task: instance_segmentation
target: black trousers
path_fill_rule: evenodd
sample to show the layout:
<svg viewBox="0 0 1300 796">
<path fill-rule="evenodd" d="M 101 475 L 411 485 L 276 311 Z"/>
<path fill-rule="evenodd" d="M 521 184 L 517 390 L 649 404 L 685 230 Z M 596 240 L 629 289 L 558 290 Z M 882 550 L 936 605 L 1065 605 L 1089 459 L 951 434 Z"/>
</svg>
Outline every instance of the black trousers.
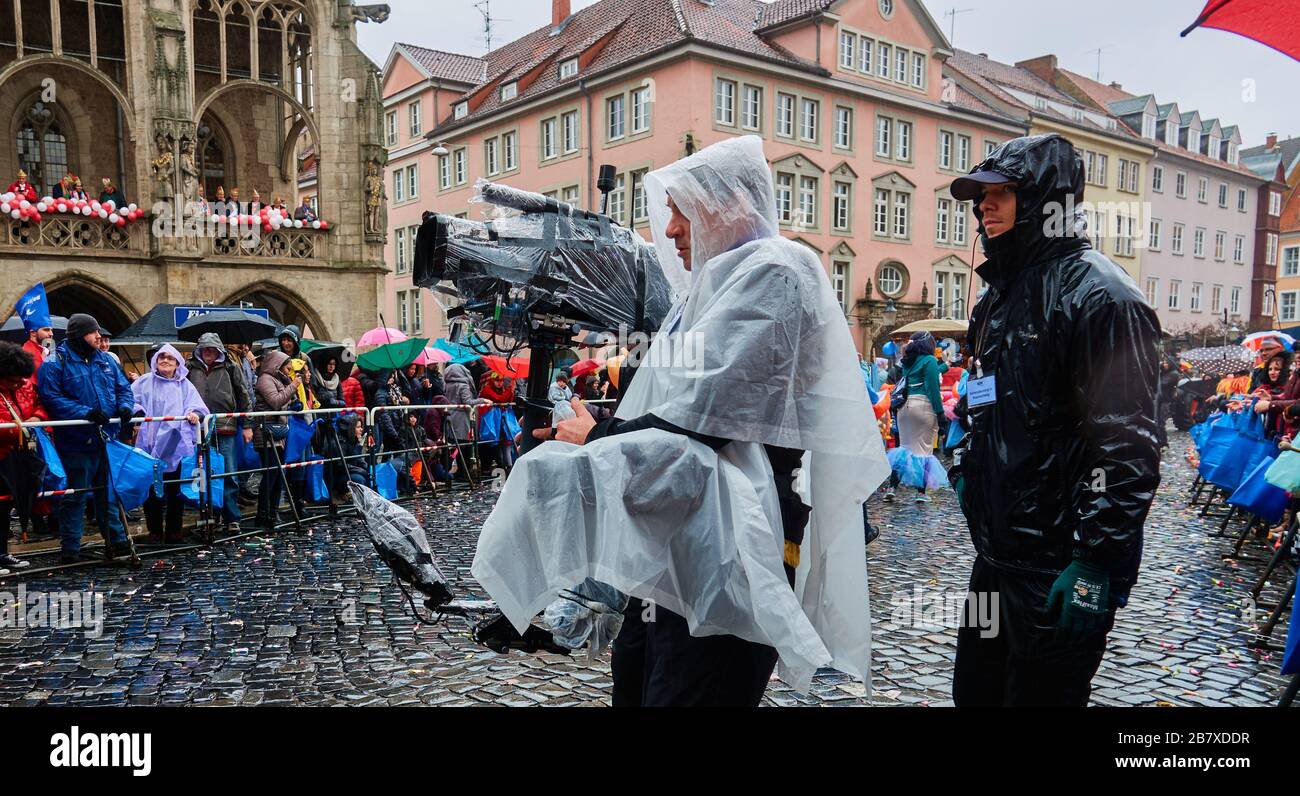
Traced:
<svg viewBox="0 0 1300 796">
<path fill-rule="evenodd" d="M 1086 707 L 1091 691 L 1091 681 L 1102 660 L 1108 635 L 1115 620 L 1115 609 L 1111 609 L 1101 629 L 1077 641 L 1057 638 L 1055 622 L 1047 619 L 1047 597 L 1055 576 L 1008 573 L 977 557 L 970 580 L 970 591 L 977 595 L 997 595 L 997 634 L 984 638 L 987 631 L 966 620 L 959 629 L 952 698 L 958 707 L 1023 706 Z"/>
<path fill-rule="evenodd" d="M 174 541 L 182 538 L 184 503 L 180 491 L 181 485 L 179 481 L 180 469 L 164 474 L 164 497 L 160 498 L 151 491 L 143 506 L 146 523 L 150 535 L 163 537 L 168 541 Z"/>
<path fill-rule="evenodd" d="M 258 494 L 257 520 L 261 525 L 278 522 L 278 509 L 284 489 L 282 471 L 278 469 L 277 457 L 282 461 L 284 449 L 278 446 L 274 453 L 269 445 L 260 450 L 261 463 L 264 468 Z"/>
<path fill-rule="evenodd" d="M 614 683 L 612 702 L 614 707 L 674 707 L 697 706 L 726 707 L 756 707 L 762 699 L 778 658 L 775 648 L 728 635 L 701 637 L 691 636 L 684 618 L 659 606 L 648 607 L 639 599 L 633 597 L 624 613 L 625 621 L 613 646 L 612 669 Z"/>
</svg>

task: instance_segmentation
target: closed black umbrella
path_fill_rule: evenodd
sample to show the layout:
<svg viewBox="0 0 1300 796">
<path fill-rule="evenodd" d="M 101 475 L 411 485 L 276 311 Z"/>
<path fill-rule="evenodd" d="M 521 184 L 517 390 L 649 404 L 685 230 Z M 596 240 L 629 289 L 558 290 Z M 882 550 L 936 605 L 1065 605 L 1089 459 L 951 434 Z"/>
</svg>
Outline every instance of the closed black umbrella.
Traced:
<svg viewBox="0 0 1300 796">
<path fill-rule="evenodd" d="M 24 327 L 22 320 L 15 314 L 0 327 L 0 340 L 21 344 L 27 341 L 28 334 Z M 51 319 L 51 327 L 54 331 L 54 339 L 60 343 L 66 336 L 68 318 L 54 315 Z"/>
<path fill-rule="evenodd" d="M 176 329 L 180 341 L 197 342 L 200 336 L 207 333 L 216 333 L 224 343 L 250 344 L 276 332 L 279 325 L 257 315 L 241 310 L 228 310 L 214 312 L 194 317 Z"/>
</svg>

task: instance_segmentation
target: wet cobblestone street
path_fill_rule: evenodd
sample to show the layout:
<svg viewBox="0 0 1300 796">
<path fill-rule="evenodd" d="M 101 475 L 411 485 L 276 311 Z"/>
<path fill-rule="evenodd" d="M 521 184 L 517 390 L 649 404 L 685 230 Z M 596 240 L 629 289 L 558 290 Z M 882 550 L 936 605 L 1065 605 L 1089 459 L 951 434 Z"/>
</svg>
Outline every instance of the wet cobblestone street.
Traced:
<svg viewBox="0 0 1300 796">
<path fill-rule="evenodd" d="M 584 657 L 500 655 L 474 645 L 462 620 L 420 626 L 406 611 L 402 597 L 355 518 L 318 522 L 300 534 L 290 531 L 147 560 L 136 572 L 103 568 L 32 577 L 25 582 L 29 591 L 97 590 L 106 596 L 103 637 L 89 639 L 82 630 L 0 629 L 0 705 L 607 705 L 611 683 L 607 655 L 589 664 Z M 1219 521 L 1200 518 L 1184 504 L 1194 472 L 1182 457 L 1187 435 L 1172 434 L 1157 502 L 1148 521 L 1143 571 L 1128 608 L 1121 611 L 1093 691 L 1098 705 L 1274 705 L 1283 687 L 1278 654 L 1252 650 L 1259 613 L 1244 617 L 1242 603 L 1264 562 L 1223 560 L 1233 540 L 1213 537 Z M 919 506 L 902 491 L 894 504 L 873 497 L 870 512 L 882 535 L 868 550 L 875 650 L 872 702 L 881 705 L 949 705 L 956 629 L 886 626 L 900 596 L 964 592 L 974 553 L 950 490 Z M 462 596 L 483 596 L 468 574 L 478 531 L 496 493 L 485 490 L 422 500 L 410 506 L 427 526 L 435 554 Z M 811 694 L 798 696 L 776 679 L 768 690 L 770 705 L 859 705 L 867 701 L 863 685 L 829 672 L 818 677 Z M 1268 552 L 1263 543 L 1252 540 L 1246 552 L 1257 558 Z M 0 591 L 14 592 L 18 580 L 0 580 Z M 1263 596 L 1275 598 L 1285 583 L 1274 582 Z M 1286 636 L 1285 618 L 1274 635 L 1279 645 Z"/>
</svg>

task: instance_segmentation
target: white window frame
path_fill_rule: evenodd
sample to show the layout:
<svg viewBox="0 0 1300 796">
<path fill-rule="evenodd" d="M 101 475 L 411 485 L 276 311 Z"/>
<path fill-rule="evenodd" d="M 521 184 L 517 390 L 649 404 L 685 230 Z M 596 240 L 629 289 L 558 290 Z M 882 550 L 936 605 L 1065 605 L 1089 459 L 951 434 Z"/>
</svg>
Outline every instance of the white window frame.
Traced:
<svg viewBox="0 0 1300 796">
<path fill-rule="evenodd" d="M 468 101 L 462 101 L 454 106 L 454 118 L 458 120 L 468 116 Z"/>
<path fill-rule="evenodd" d="M 386 141 L 388 146 L 393 146 L 397 144 L 398 138 L 398 125 L 397 121 L 398 115 L 398 111 L 394 110 L 386 113 Z"/>
<path fill-rule="evenodd" d="M 1241 291 L 1241 287 L 1233 285 L 1230 294 L 1229 311 L 1231 315 L 1235 316 L 1240 315 Z"/>
<path fill-rule="evenodd" d="M 802 97 L 800 103 L 799 137 L 801 141 L 808 143 L 816 143 L 819 139 L 820 115 L 820 101 L 812 98 Z"/>
<path fill-rule="evenodd" d="M 957 149 L 956 150 L 956 170 L 963 173 L 969 172 L 970 167 L 971 145 L 971 137 L 967 135 L 958 134 L 956 138 Z"/>
<path fill-rule="evenodd" d="M 796 114 L 797 98 L 792 94 L 785 92 L 777 92 L 775 107 L 775 133 L 778 137 L 793 139 L 796 133 Z"/>
<path fill-rule="evenodd" d="M 1282 248 L 1281 259 L 1280 276 L 1287 277 L 1300 276 L 1300 245 L 1290 245 Z"/>
<path fill-rule="evenodd" d="M 1222 308 L 1223 289 L 1223 285 L 1219 284 L 1214 284 L 1211 290 L 1211 304 L 1210 311 L 1217 315 Z"/>
<path fill-rule="evenodd" d="M 895 124 L 895 134 L 896 148 L 895 159 L 904 162 L 912 162 L 912 139 L 913 125 L 911 121 L 903 120 L 897 120 Z"/>
<path fill-rule="evenodd" d="M 578 111 L 574 110 L 561 114 L 561 123 L 562 153 L 568 155 L 580 150 L 580 136 L 578 118 Z"/>
<path fill-rule="evenodd" d="M 1181 308 L 1181 280 L 1171 279 L 1169 283 L 1168 304 L 1167 309 L 1178 312 Z"/>
<path fill-rule="evenodd" d="M 1282 209 L 1282 193 L 1275 191 L 1270 191 L 1269 198 L 1269 216 L 1280 216 Z"/>
<path fill-rule="evenodd" d="M 1197 189 L 1197 201 L 1200 203 L 1208 203 L 1208 178 L 1203 176 L 1198 178 Z"/>
<path fill-rule="evenodd" d="M 1205 255 L 1205 242 L 1206 228 L 1202 227 L 1195 227 L 1193 237 L 1193 257 L 1204 259 Z"/>
<path fill-rule="evenodd" d="M 410 139 L 418 138 L 422 133 L 422 127 L 423 121 L 421 109 L 421 103 L 418 99 L 408 104 L 409 133 Z"/>
<path fill-rule="evenodd" d="M 1159 304 L 1159 288 L 1160 280 L 1155 277 L 1147 277 L 1146 284 L 1145 296 L 1149 306 L 1156 308 Z"/>
<path fill-rule="evenodd" d="M 892 132 L 894 120 L 891 116 L 877 115 L 875 129 L 875 153 L 877 157 L 892 158 Z"/>
<path fill-rule="evenodd" d="M 779 223 L 790 224 L 794 219 L 794 207 L 795 177 L 792 173 L 778 172 L 775 181 L 775 197 Z"/>
<path fill-rule="evenodd" d="M 634 135 L 647 132 L 651 129 L 651 116 L 652 112 L 651 91 L 648 85 L 634 89 L 630 92 L 631 112 L 631 133 Z"/>
<path fill-rule="evenodd" d="M 439 182 L 440 190 L 447 190 L 452 187 L 451 176 L 451 160 L 450 155 L 439 156 Z"/>
<path fill-rule="evenodd" d="M 946 130 L 940 130 L 939 136 L 938 159 L 938 167 L 942 170 L 951 170 L 953 166 L 955 150 L 955 134 Z"/>
<path fill-rule="evenodd" d="M 1244 254 L 1245 236 L 1241 235 L 1236 235 L 1234 241 L 1233 260 L 1235 264 L 1244 264 Z"/>
<path fill-rule="evenodd" d="M 853 108 L 842 105 L 835 105 L 835 147 L 842 149 L 849 150 L 853 149 L 853 119 L 854 113 Z"/>
<path fill-rule="evenodd" d="M 818 196 L 820 192 L 820 182 L 818 178 L 810 175 L 800 175 L 798 182 L 798 224 L 805 227 L 814 228 L 818 226 Z"/>
<path fill-rule="evenodd" d="M 541 157 L 543 161 L 556 158 L 559 154 L 559 117 L 553 117 L 541 120 Z"/>
<path fill-rule="evenodd" d="M 736 81 L 730 79 L 718 77 L 715 81 L 714 102 L 714 120 L 716 124 L 728 127 L 736 126 L 736 109 L 738 85 Z"/>
<path fill-rule="evenodd" d="M 1153 166 L 1151 184 L 1151 188 L 1154 193 L 1163 193 L 1163 186 L 1164 170 L 1162 166 Z"/>
<path fill-rule="evenodd" d="M 626 137 L 627 115 L 625 95 L 619 94 L 606 99 L 606 136 L 608 141 L 617 141 Z"/>
<path fill-rule="evenodd" d="M 1189 311 L 1194 312 L 1201 312 L 1201 294 L 1203 283 L 1197 282 L 1193 282 L 1191 288 L 1189 300 Z"/>
<path fill-rule="evenodd" d="M 575 57 L 561 62 L 559 65 L 559 70 L 558 74 L 560 81 L 578 74 L 579 68 L 579 59 Z"/>
<path fill-rule="evenodd" d="M 401 275 L 406 273 L 406 228 L 397 228 L 395 231 L 395 274 Z"/>
<path fill-rule="evenodd" d="M 852 183 L 834 179 L 832 183 L 832 227 L 835 232 L 849 232 L 852 225 L 851 211 L 852 207 Z"/>
<path fill-rule="evenodd" d="M 502 146 L 503 164 L 504 172 L 512 172 L 518 168 L 518 135 L 516 131 L 510 131 L 502 135 Z"/>
<path fill-rule="evenodd" d="M 1279 321 L 1296 321 L 1298 316 L 1297 310 L 1300 305 L 1300 291 L 1292 290 L 1279 292 L 1279 303 L 1278 309 L 1279 313 Z"/>
<path fill-rule="evenodd" d="M 850 31 L 841 29 L 839 39 L 839 55 L 840 65 L 842 69 L 853 70 L 856 66 L 856 51 L 857 35 Z"/>
<path fill-rule="evenodd" d="M 1225 260 L 1226 252 L 1226 232 L 1221 230 L 1216 230 L 1214 248 L 1214 260 L 1221 262 Z"/>
<path fill-rule="evenodd" d="M 742 91 L 741 122 L 742 129 L 752 131 L 761 131 L 763 114 L 763 87 L 750 84 L 744 84 Z"/>
<path fill-rule="evenodd" d="M 467 183 L 468 179 L 468 161 L 467 150 L 463 147 L 455 150 L 452 154 L 453 160 L 453 177 L 455 185 L 463 185 Z"/>
<path fill-rule="evenodd" d="M 1149 233 L 1148 248 L 1153 251 L 1160 251 L 1161 245 L 1161 241 L 1162 223 L 1161 219 L 1151 218 L 1149 225 Z"/>
<path fill-rule="evenodd" d="M 1175 223 L 1172 230 L 1171 245 L 1171 254 L 1179 256 L 1184 255 L 1184 241 L 1185 225 L 1181 223 Z"/>
<path fill-rule="evenodd" d="M 1177 198 L 1187 198 L 1187 187 L 1186 183 L 1187 175 L 1184 171 L 1177 171 L 1175 179 L 1176 182 L 1175 187 L 1176 187 L 1175 194 Z"/>
<path fill-rule="evenodd" d="M 500 138 L 495 136 L 485 140 L 484 145 L 484 150 L 485 160 L 484 167 L 485 171 L 488 176 L 494 176 L 500 173 Z"/>
<path fill-rule="evenodd" d="M 512 81 L 502 85 L 500 91 L 500 102 L 507 102 L 514 99 L 518 96 L 518 86 L 517 81 Z"/>
</svg>

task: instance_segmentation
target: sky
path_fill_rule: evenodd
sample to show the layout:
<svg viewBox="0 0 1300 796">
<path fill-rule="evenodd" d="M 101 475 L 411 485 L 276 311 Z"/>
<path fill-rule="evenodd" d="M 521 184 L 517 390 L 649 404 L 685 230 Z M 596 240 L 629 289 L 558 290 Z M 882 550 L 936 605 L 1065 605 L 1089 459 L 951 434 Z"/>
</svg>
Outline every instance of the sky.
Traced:
<svg viewBox="0 0 1300 796">
<path fill-rule="evenodd" d="M 1009 63 L 1055 52 L 1061 67 L 1096 78 L 1100 48 L 1102 82 L 1117 82 L 1134 94 L 1154 93 L 1159 103 L 1177 102 L 1181 111 L 1199 110 L 1202 118 L 1220 118 L 1222 125 L 1239 124 L 1245 147 L 1262 143 L 1269 132 L 1284 138 L 1300 135 L 1300 104 L 1295 101 L 1300 80 L 1300 63 L 1256 42 L 1218 30 L 1199 29 L 1182 39 L 1177 34 L 1198 16 L 1204 0 L 1089 0 L 1085 3 L 1056 0 L 922 0 L 946 35 L 951 28 L 955 46 Z M 358 25 L 359 44 L 381 67 L 396 40 L 476 56 L 487 52 L 483 19 L 474 0 L 387 0 L 393 11 L 387 23 Z M 551 0 L 491 0 L 494 48 L 550 23 Z M 597 0 L 572 0 L 574 12 L 593 4 Z M 953 19 L 945 14 L 953 8 L 963 10 Z"/>
</svg>

